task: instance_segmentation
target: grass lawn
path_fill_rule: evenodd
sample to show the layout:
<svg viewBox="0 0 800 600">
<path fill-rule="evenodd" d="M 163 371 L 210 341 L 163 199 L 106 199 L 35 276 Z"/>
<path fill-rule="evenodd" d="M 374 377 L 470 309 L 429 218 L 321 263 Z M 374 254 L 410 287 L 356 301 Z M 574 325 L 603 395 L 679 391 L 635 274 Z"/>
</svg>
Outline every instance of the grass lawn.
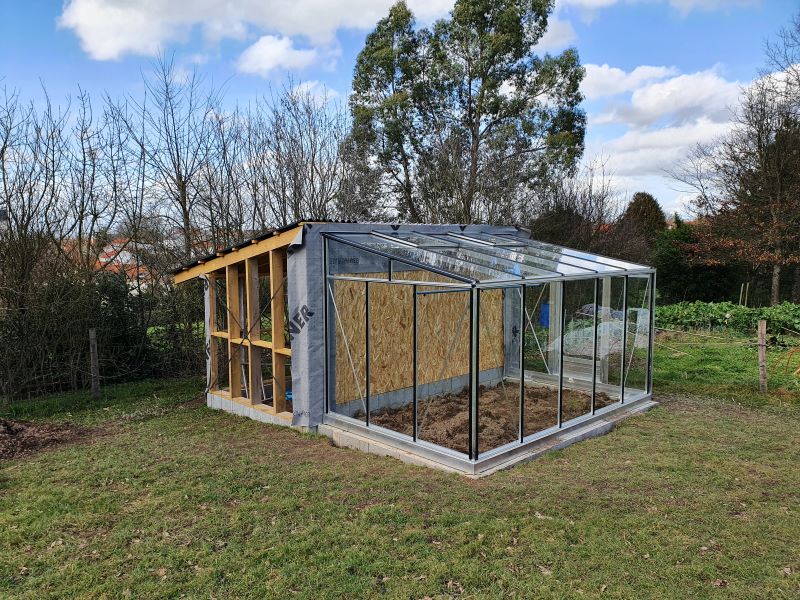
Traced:
<svg viewBox="0 0 800 600">
<path fill-rule="evenodd" d="M 657 365 L 656 382 L 664 392 L 661 407 L 623 422 L 614 432 L 477 481 L 332 446 L 327 440 L 209 410 L 193 400 L 203 388 L 199 381 L 148 382 L 110 387 L 100 404 L 83 395 L 67 395 L 21 405 L 8 417 L 71 421 L 94 430 L 94 438 L 0 464 L 0 598 L 368 598 L 798 598 L 800 591 L 800 407 L 791 392 L 742 406 L 753 390 L 724 371 L 716 374 L 721 399 L 694 399 L 676 393 L 706 380 L 702 393 L 714 397 L 715 388 L 683 354 Z"/>
<path fill-rule="evenodd" d="M 698 332 L 692 333 L 663 332 L 656 336 L 654 347 L 654 382 L 657 391 L 707 396 L 719 399 L 731 400 L 749 406 L 757 406 L 765 404 L 800 404 L 800 375 L 794 375 L 794 371 L 800 367 L 800 337 L 782 336 L 767 348 L 768 375 L 768 393 L 765 397 L 759 393 L 758 374 L 758 351 L 755 338 L 742 335 Z"/>
</svg>

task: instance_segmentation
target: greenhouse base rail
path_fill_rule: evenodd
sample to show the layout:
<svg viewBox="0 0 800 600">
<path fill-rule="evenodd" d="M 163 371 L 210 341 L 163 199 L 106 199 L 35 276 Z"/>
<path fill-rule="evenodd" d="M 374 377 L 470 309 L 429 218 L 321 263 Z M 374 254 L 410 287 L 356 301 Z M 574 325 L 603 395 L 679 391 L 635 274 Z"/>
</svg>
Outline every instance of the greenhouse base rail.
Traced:
<svg viewBox="0 0 800 600">
<path fill-rule="evenodd" d="M 554 426 L 525 437 L 523 442 L 516 441 L 482 453 L 478 460 L 470 460 L 467 455 L 423 440 L 414 441 L 412 437 L 373 424 L 367 428 L 362 421 L 334 413 L 325 414 L 319 433 L 333 437 L 336 443 L 335 430 L 353 434 L 367 443 L 340 444 L 379 454 L 392 454 L 386 449 L 392 449 L 418 457 L 424 461 L 467 475 L 481 476 L 520 462 L 538 457 L 544 452 L 563 448 L 578 441 L 606 433 L 611 430 L 616 422 L 644 411 L 657 404 L 650 393 L 638 393 L 628 398 L 625 404 L 617 403 L 599 409 L 593 414 L 589 413 L 566 422 L 560 427 Z M 376 441 L 381 447 L 369 448 L 369 441 Z"/>
</svg>

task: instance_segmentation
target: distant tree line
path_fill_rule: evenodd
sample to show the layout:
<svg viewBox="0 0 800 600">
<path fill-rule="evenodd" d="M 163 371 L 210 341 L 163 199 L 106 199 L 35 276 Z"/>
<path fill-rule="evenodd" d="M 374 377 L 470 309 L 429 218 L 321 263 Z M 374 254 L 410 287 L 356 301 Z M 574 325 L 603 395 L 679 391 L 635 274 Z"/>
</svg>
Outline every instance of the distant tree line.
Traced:
<svg viewBox="0 0 800 600">
<path fill-rule="evenodd" d="M 746 278 L 760 279 L 769 272 L 769 302 L 775 305 L 788 296 L 795 302 L 800 302 L 800 13 L 790 25 L 782 30 L 776 41 L 766 46 L 767 66 L 757 79 L 743 90 L 739 106 L 733 110 L 733 127 L 730 133 L 710 143 L 698 146 L 672 175 L 695 192 L 694 208 L 697 216 L 696 224 L 684 243 L 690 249 L 692 262 L 739 273 Z"/>
</svg>

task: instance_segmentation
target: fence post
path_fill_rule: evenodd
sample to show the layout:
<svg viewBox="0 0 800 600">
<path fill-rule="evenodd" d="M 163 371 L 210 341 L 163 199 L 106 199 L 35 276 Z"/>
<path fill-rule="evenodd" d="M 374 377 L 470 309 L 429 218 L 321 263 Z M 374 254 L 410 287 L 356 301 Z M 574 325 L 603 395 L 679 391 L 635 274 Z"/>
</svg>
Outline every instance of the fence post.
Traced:
<svg viewBox="0 0 800 600">
<path fill-rule="evenodd" d="M 90 360 L 91 382 L 91 391 L 93 396 L 97 399 L 99 399 L 101 394 L 100 387 L 99 364 L 97 347 L 96 328 L 89 328 Z"/>
<path fill-rule="evenodd" d="M 758 354 L 760 391 L 762 394 L 767 392 L 767 376 L 766 353 L 766 320 L 758 320 Z"/>
</svg>

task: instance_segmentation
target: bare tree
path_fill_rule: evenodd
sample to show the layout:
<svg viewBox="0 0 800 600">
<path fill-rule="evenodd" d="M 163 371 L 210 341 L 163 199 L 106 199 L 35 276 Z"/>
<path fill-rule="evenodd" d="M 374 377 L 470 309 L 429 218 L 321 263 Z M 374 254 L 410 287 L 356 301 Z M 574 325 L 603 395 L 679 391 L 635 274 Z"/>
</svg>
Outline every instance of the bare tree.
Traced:
<svg viewBox="0 0 800 600">
<path fill-rule="evenodd" d="M 194 213 L 201 189 L 200 173 L 209 156 L 213 125 L 212 115 L 219 110 L 219 92 L 205 85 L 196 69 L 184 74 L 177 69 L 172 58 L 162 56 L 157 60 L 153 73 L 144 79 L 146 92 L 142 100 L 131 99 L 132 113 L 128 113 L 128 131 L 139 146 L 146 160 L 148 176 L 151 180 L 154 190 L 174 212 L 167 210 L 161 214 L 168 221 L 176 222 L 181 232 L 183 260 L 189 259 L 194 253 L 195 232 Z"/>
</svg>

